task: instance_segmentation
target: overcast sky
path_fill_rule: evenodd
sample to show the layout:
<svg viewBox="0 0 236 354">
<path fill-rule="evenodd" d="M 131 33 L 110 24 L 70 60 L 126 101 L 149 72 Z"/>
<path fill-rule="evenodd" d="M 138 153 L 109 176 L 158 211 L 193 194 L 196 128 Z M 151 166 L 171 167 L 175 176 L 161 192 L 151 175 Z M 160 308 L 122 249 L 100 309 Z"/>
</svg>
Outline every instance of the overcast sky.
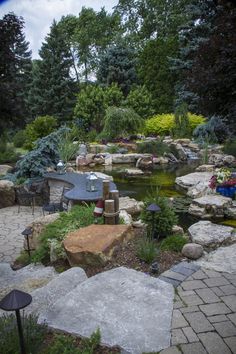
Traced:
<svg viewBox="0 0 236 354">
<path fill-rule="evenodd" d="M 107 11 L 111 12 L 113 7 L 118 3 L 118 0 L 0 0 L 0 17 L 10 12 L 14 12 L 18 16 L 22 16 L 25 21 L 25 28 L 26 40 L 30 42 L 30 48 L 32 51 L 32 58 L 38 58 L 38 52 L 45 37 L 48 32 L 53 19 L 60 20 L 61 16 L 64 15 L 71 14 L 78 15 L 81 10 L 82 6 L 91 7 L 98 11 L 104 6 Z"/>
</svg>

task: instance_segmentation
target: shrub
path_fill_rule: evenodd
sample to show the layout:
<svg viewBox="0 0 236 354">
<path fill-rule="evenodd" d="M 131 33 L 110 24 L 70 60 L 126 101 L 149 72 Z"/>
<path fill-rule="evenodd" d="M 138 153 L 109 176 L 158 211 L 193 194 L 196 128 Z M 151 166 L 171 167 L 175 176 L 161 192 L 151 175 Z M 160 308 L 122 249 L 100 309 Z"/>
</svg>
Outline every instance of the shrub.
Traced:
<svg viewBox="0 0 236 354">
<path fill-rule="evenodd" d="M 127 107 L 133 108 L 135 112 L 141 116 L 142 118 L 146 118 L 151 116 L 151 115 L 155 113 L 155 112 L 152 106 L 152 97 L 150 93 L 145 86 L 136 86 L 132 88 L 127 97 L 125 103 Z"/>
<path fill-rule="evenodd" d="M 228 140 L 224 146 L 223 151 L 226 154 L 232 155 L 236 157 L 236 138 L 230 140 Z"/>
<path fill-rule="evenodd" d="M 175 124 L 174 115 L 175 114 L 161 114 L 153 117 L 145 121 L 145 125 L 144 132 L 147 135 L 170 135 L 172 132 Z M 198 125 L 203 123 L 205 120 L 203 116 L 197 115 L 190 113 L 188 113 L 188 117 L 190 125 L 190 130 L 191 134 L 192 132 Z"/>
<path fill-rule="evenodd" d="M 184 103 L 183 103 L 176 109 L 174 117 L 174 126 L 172 131 L 172 135 L 176 138 L 182 138 L 191 137 L 191 132 L 190 121 L 188 116 L 187 105 Z"/>
<path fill-rule="evenodd" d="M 57 241 L 57 253 L 60 254 L 60 247 L 62 249 L 61 241 L 63 240 L 66 234 L 70 232 L 78 229 L 82 227 L 88 226 L 94 223 L 94 215 L 93 217 L 94 204 L 87 206 L 77 205 L 72 208 L 71 211 L 61 213 L 59 218 L 55 221 L 47 226 L 43 231 L 40 236 L 40 245 L 36 252 L 35 252 L 32 259 L 36 262 L 46 261 L 49 260 L 49 255 L 50 241 Z M 99 218 L 99 222 L 103 223 L 102 222 L 101 218 Z"/>
<path fill-rule="evenodd" d="M 26 125 L 25 133 L 26 135 L 26 141 L 24 145 L 25 149 L 32 149 L 37 139 L 44 137 L 48 135 L 54 131 L 57 125 L 57 121 L 54 117 L 46 115 L 47 116 L 41 116 L 37 117 L 34 121 Z"/>
<path fill-rule="evenodd" d="M 152 263 L 155 258 L 157 254 L 157 250 L 155 242 L 147 237 L 145 239 L 141 240 L 139 244 L 138 245 L 137 252 L 137 256 L 142 260 L 149 264 Z"/>
<path fill-rule="evenodd" d="M 58 143 L 58 153 L 60 157 L 60 159 L 64 161 L 65 163 L 76 157 L 76 154 L 78 150 L 78 143 L 73 141 L 71 136 L 69 132 L 68 132 L 64 134 L 61 139 Z"/>
<path fill-rule="evenodd" d="M 106 114 L 104 120 L 104 128 L 102 134 L 106 136 L 106 137 L 110 139 L 114 139 L 118 137 L 125 137 L 140 131 L 143 125 L 143 120 L 133 109 L 129 108 L 124 108 L 110 107 L 106 110 Z"/>
<path fill-rule="evenodd" d="M 37 325 L 37 317 L 33 315 L 25 315 L 22 319 L 22 323 L 25 345 L 27 353 L 41 353 L 41 350 L 46 333 L 47 329 L 45 325 Z M 0 343 L 1 353 L 8 354 L 14 354 L 19 353 L 19 344 L 18 329 L 15 315 L 12 314 L 7 316 L 3 315 L 0 319 L 0 332 L 1 334 L 0 339 Z"/>
<path fill-rule="evenodd" d="M 183 247 L 187 242 L 187 240 L 181 235 L 171 235 L 173 236 L 169 236 L 161 242 L 160 248 L 163 252 L 164 251 L 181 252 Z"/>
<path fill-rule="evenodd" d="M 4 152 L 0 152 L 0 163 L 15 163 L 18 159 L 19 161 L 20 154 L 15 152 L 14 148 L 11 146 L 7 146 L 5 151 Z"/>
<path fill-rule="evenodd" d="M 26 134 L 25 130 L 20 130 L 14 135 L 13 139 L 13 143 L 15 147 L 19 148 L 23 147 L 24 143 L 25 145 L 26 139 Z"/>
<path fill-rule="evenodd" d="M 148 224 L 148 232 L 150 233 L 152 229 L 153 217 L 152 213 L 146 210 L 147 206 L 154 203 L 160 206 L 161 210 L 160 212 L 154 214 L 155 233 L 161 237 L 165 237 L 172 232 L 172 227 L 177 223 L 178 219 L 173 209 L 169 206 L 168 201 L 165 197 L 159 195 L 159 191 L 158 190 L 150 195 L 148 195 L 144 201 L 144 207 L 141 213 L 141 217 L 142 221 Z"/>
<path fill-rule="evenodd" d="M 221 118 L 217 116 L 214 116 L 210 118 L 210 119 L 207 123 L 199 125 L 194 131 L 193 134 L 194 138 L 204 145 L 205 142 L 212 143 L 223 143 L 229 136 L 229 132 L 228 128 Z"/>
<path fill-rule="evenodd" d="M 160 139 L 158 140 L 147 141 L 142 143 L 137 144 L 137 152 L 140 153 L 147 153 L 152 154 L 156 156 L 161 156 L 165 154 L 163 153 L 169 153 L 170 151 L 170 147 Z"/>
</svg>

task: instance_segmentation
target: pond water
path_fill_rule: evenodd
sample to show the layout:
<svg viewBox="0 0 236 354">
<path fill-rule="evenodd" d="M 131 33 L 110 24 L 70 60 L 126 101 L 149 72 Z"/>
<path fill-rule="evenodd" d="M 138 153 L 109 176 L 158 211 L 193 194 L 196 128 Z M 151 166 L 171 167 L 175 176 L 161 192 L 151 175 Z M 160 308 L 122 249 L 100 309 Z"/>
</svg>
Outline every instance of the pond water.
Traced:
<svg viewBox="0 0 236 354">
<path fill-rule="evenodd" d="M 183 201 L 186 199 L 184 194 L 178 191 L 175 186 L 175 181 L 176 177 L 185 175 L 195 171 L 196 167 L 200 164 L 199 160 L 191 160 L 187 163 L 175 164 L 158 166 L 153 170 L 142 176 L 134 177 L 129 177 L 125 175 L 125 169 L 134 167 L 136 166 L 122 164 L 118 165 L 96 167 L 96 170 L 112 176 L 121 196 L 129 196 L 141 201 L 149 194 L 156 193 L 157 187 L 160 193 L 160 194 L 166 197 L 179 197 L 178 199 Z M 179 220 L 179 224 L 186 229 L 192 224 L 197 221 L 197 219 L 188 214 L 186 211 L 178 212 Z"/>
</svg>

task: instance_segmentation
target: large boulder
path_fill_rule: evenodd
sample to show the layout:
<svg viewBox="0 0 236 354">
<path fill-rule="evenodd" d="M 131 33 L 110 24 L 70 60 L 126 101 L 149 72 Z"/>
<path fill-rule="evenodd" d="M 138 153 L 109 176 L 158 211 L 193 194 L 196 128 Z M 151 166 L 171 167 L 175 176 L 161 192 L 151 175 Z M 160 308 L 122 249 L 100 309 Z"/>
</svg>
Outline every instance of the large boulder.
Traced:
<svg viewBox="0 0 236 354">
<path fill-rule="evenodd" d="M 209 221 L 199 221 L 189 227 L 188 231 L 192 242 L 202 245 L 205 249 L 214 249 L 222 245 L 227 245 L 236 242 L 236 234 L 234 228 L 227 226 L 216 224 Z"/>
<path fill-rule="evenodd" d="M 188 211 L 190 214 L 204 219 L 217 218 L 223 218 L 227 213 L 227 209 L 231 207 L 232 207 L 232 199 L 220 195 L 216 195 L 212 194 L 213 195 L 206 195 L 199 198 L 194 199 L 191 204 Z"/>
<path fill-rule="evenodd" d="M 175 182 L 177 186 L 178 187 L 182 190 L 186 191 L 186 193 L 189 189 L 190 188 L 195 186 L 199 183 L 209 184 L 209 181 L 212 176 L 212 173 L 210 172 L 195 172 L 179 177 L 176 178 Z"/>
<path fill-rule="evenodd" d="M 28 225 L 27 224 L 27 228 L 31 228 L 32 232 L 30 237 L 29 238 L 29 245 L 31 250 L 37 249 L 38 248 L 40 244 L 40 240 L 39 239 L 40 235 L 47 225 L 55 221 L 59 217 L 59 213 L 52 213 L 54 214 L 50 214 L 36 218 L 33 222 Z M 24 245 L 25 249 L 28 249 L 28 247 L 25 240 Z"/>
<path fill-rule="evenodd" d="M 144 173 L 141 169 L 137 168 L 128 168 L 126 169 L 125 170 L 125 175 L 130 176 L 137 176 L 144 175 Z"/>
<path fill-rule="evenodd" d="M 69 233 L 64 239 L 63 243 L 70 265 L 73 266 L 77 265 L 82 266 L 99 265 L 104 264 L 111 259 L 118 246 L 129 240 L 134 237 L 133 228 L 129 225 L 90 225 L 90 226 L 82 228 L 76 231 Z"/>
<path fill-rule="evenodd" d="M 209 158 L 209 164 L 212 164 L 216 166 L 216 167 L 229 166 L 234 166 L 236 162 L 236 161 L 235 157 L 231 155 L 217 154 L 211 154 Z"/>
<path fill-rule="evenodd" d="M 12 171 L 12 167 L 8 165 L 0 165 L 0 176 L 5 176 L 11 169 Z"/>
<path fill-rule="evenodd" d="M 152 156 L 148 155 L 149 156 L 144 156 L 138 159 L 136 163 L 136 166 L 139 170 L 139 168 L 144 169 L 148 169 L 153 167 L 153 161 Z"/>
<path fill-rule="evenodd" d="M 203 164 L 205 165 L 201 165 L 196 168 L 196 171 L 199 172 L 213 172 L 215 168 L 216 167 L 212 164 Z"/>
<path fill-rule="evenodd" d="M 126 210 L 128 214 L 131 214 L 132 216 L 138 214 L 142 211 L 144 204 L 143 202 L 138 201 L 133 198 L 131 198 L 127 196 L 128 197 L 120 197 L 119 200 L 119 209 L 122 210 Z"/>
<path fill-rule="evenodd" d="M 93 154 L 103 153 L 107 152 L 108 146 L 103 144 L 90 144 L 89 147 L 89 152 Z"/>
<path fill-rule="evenodd" d="M 186 161 L 188 158 L 187 154 L 185 150 L 181 144 L 179 143 L 171 143 L 171 146 L 175 149 L 176 153 L 176 157 L 180 160 L 182 161 Z"/>
<path fill-rule="evenodd" d="M 123 353 L 137 354 L 158 352 L 170 346 L 170 335 L 174 293 L 173 286 L 161 280 L 131 269 L 120 267 L 96 275 L 81 283 L 68 294 L 61 298 L 42 315 L 38 317 L 40 323 L 46 322 L 50 328 L 84 337 L 89 337 L 98 327 L 101 332 L 101 342 L 108 346 L 119 346 Z"/>
<path fill-rule="evenodd" d="M 194 243 L 188 243 L 184 245 L 182 249 L 182 255 L 190 259 L 195 260 L 199 258 L 203 255 L 203 247 L 201 245 Z"/>
<path fill-rule="evenodd" d="M 143 154 L 134 153 L 130 154 L 124 154 L 118 153 L 120 154 L 112 154 L 112 163 L 117 164 L 126 163 L 124 164 L 136 163 L 136 162 L 139 158 L 151 156 L 150 157 L 153 155 Z"/>
<path fill-rule="evenodd" d="M 15 193 L 14 186 L 13 182 L 12 182 L 8 180 L 0 180 L 0 208 L 3 208 L 8 207 L 14 205 L 15 201 Z"/>
<path fill-rule="evenodd" d="M 193 186 L 188 189 L 187 195 L 192 198 L 199 198 L 207 194 L 211 194 L 212 192 L 212 191 L 209 187 L 209 182 L 207 181 L 203 182 L 200 182 Z"/>
</svg>

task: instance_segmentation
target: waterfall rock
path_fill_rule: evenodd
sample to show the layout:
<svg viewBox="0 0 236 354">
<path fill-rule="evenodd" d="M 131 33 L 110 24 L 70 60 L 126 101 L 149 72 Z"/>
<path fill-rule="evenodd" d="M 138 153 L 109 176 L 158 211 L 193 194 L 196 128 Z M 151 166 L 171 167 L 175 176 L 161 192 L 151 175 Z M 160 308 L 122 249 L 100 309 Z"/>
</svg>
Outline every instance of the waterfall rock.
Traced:
<svg viewBox="0 0 236 354">
<path fill-rule="evenodd" d="M 233 206 L 232 199 L 219 195 L 211 194 L 213 195 L 206 195 L 199 198 L 194 199 L 191 204 L 188 211 L 190 214 L 204 219 L 217 218 L 223 218 L 226 214 L 227 216 L 227 210 Z"/>
</svg>

